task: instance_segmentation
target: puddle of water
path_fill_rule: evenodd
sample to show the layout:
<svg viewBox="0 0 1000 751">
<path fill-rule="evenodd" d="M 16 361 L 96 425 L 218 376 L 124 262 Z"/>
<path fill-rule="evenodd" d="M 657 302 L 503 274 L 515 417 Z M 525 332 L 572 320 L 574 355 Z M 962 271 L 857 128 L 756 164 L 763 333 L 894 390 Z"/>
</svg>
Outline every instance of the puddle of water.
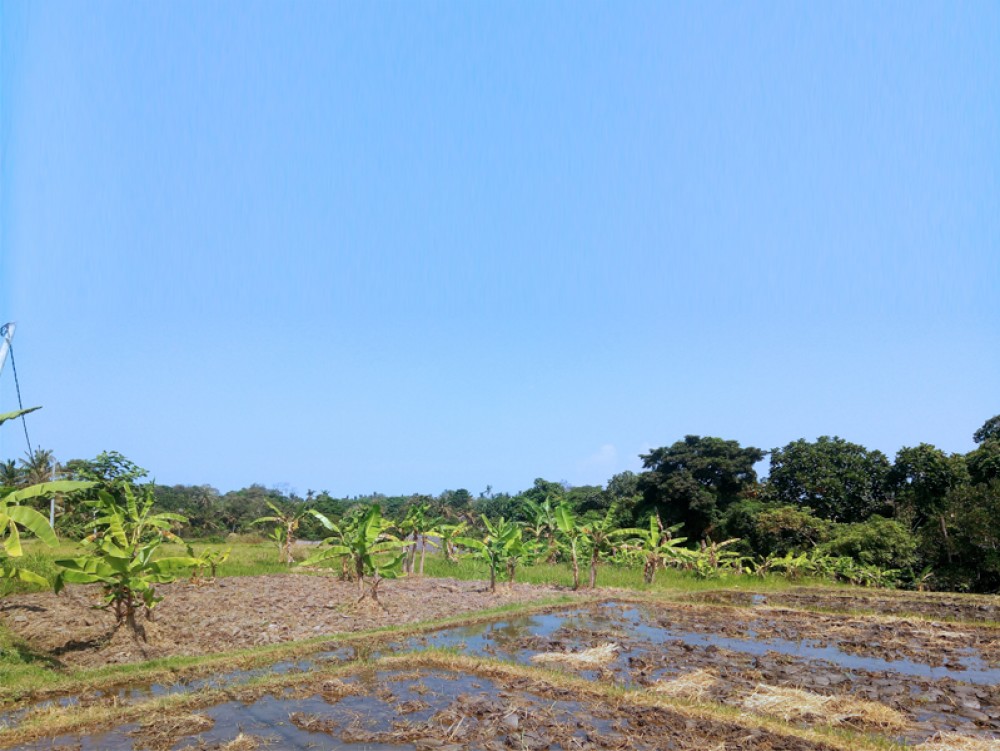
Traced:
<svg viewBox="0 0 1000 751">
<path fill-rule="evenodd" d="M 416 747 L 403 739 L 396 743 L 346 742 L 338 736 L 357 737 L 357 733 L 345 732 L 344 728 L 373 733 L 387 733 L 395 730 L 401 719 L 412 725 L 428 724 L 427 737 L 441 737 L 449 732 L 450 718 L 435 722 L 428 722 L 438 713 L 449 709 L 458 697 L 487 700 L 487 711 L 525 715 L 534 708 L 578 728 L 581 739 L 588 733 L 611 733 L 612 719 L 596 719 L 577 702 L 543 699 L 524 692 L 513 692 L 487 679 L 441 671 L 423 671 L 405 675 L 381 672 L 369 677 L 349 679 L 345 682 L 361 684 L 361 692 L 328 701 L 320 696 L 296 698 L 268 695 L 249 703 L 235 701 L 225 702 L 198 712 L 214 720 L 214 726 L 206 731 L 176 739 L 175 748 L 198 742 L 210 745 L 228 742 L 239 732 L 264 739 L 265 746 L 293 751 L 313 751 L 320 748 L 336 751 L 399 751 Z M 90 751 L 131 751 L 142 747 L 142 741 L 128 735 L 135 725 L 111 732 L 92 735 L 69 735 L 17 747 L 13 751 L 41 751 L 64 745 Z M 294 712 L 319 718 L 331 726 L 331 732 L 304 729 L 289 719 Z M 399 713 L 401 702 L 412 702 L 417 706 L 404 714 Z M 478 721 L 473 710 L 464 720 L 473 725 Z M 516 724 L 509 732 L 517 733 Z"/>
</svg>

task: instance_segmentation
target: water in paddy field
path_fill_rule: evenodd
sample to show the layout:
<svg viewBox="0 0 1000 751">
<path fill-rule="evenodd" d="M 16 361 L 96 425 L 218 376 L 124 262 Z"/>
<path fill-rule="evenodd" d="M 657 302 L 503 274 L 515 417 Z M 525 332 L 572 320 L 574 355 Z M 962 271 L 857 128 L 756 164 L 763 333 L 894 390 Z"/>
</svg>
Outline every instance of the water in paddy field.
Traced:
<svg viewBox="0 0 1000 751">
<path fill-rule="evenodd" d="M 835 639 L 783 638 L 768 631 L 753 610 L 717 609 L 687 620 L 673 616 L 703 611 L 674 609 L 669 605 L 649 606 L 612 602 L 589 606 L 575 606 L 548 613 L 512 617 L 475 625 L 446 628 L 415 636 L 367 642 L 363 647 L 342 646 L 310 657 L 250 670 L 237 670 L 168 685 L 158 684 L 125 687 L 102 695 L 105 701 L 128 702 L 161 695 L 238 685 L 260 675 L 307 672 L 345 662 L 431 648 L 453 650 L 459 654 L 495 658 L 531 665 L 535 656 L 548 652 L 573 652 L 604 644 L 616 644 L 620 649 L 609 663 L 576 671 L 583 677 L 640 686 L 702 668 L 727 671 L 734 691 L 745 687 L 740 671 L 760 676 L 763 683 L 801 687 L 823 693 L 845 693 L 902 707 L 915 721 L 925 723 L 926 736 L 937 730 L 983 731 L 1000 728 L 1000 671 L 973 648 L 953 649 L 944 665 L 939 656 L 914 650 L 904 658 L 881 658 L 854 639 L 852 652 L 841 649 Z M 312 734 L 286 722 L 289 712 L 310 712 L 326 702 L 319 698 L 291 700 L 267 696 L 247 705 L 231 702 L 204 711 L 218 727 L 199 736 L 212 743 L 226 740 L 224 728 L 241 727 L 247 734 L 268 726 L 283 748 L 315 748 L 295 745 Z M 83 748 L 132 749 L 134 726 L 87 738 L 50 740 L 24 749 L 53 748 L 70 740 Z M 396 717 L 394 708 L 370 696 L 354 696 L 342 699 L 336 706 L 374 723 Z M 480 678 L 448 678 L 448 685 L 463 692 Z M 6 723 L 14 726 L 31 706 L 0 717 Z M 51 701 L 68 706 L 78 701 L 76 696 Z M 740 627 L 723 635 L 715 632 L 735 623 Z M 791 616 L 770 614 L 771 618 L 794 620 Z M 332 748 L 355 748 L 349 742 Z M 802 614 L 803 624 L 815 616 Z M 323 747 L 331 747 L 326 733 Z"/>
<path fill-rule="evenodd" d="M 416 748 L 412 741 L 450 736 L 465 744 L 523 731 L 533 720 L 544 717 L 546 728 L 563 741 L 575 737 L 578 742 L 593 734 L 615 735 L 612 720 L 596 718 L 578 702 L 542 699 L 527 692 L 514 692 L 490 680 L 446 671 L 400 672 L 386 671 L 338 683 L 336 697 L 317 694 L 303 698 L 268 695 L 249 702 L 230 701 L 196 712 L 210 728 L 196 733 L 152 738 L 133 725 L 91 736 L 65 736 L 19 747 L 19 751 L 40 751 L 61 746 L 86 751 L 133 751 L 155 742 L 158 747 L 180 747 L 197 744 L 210 748 L 232 741 L 239 732 L 260 739 L 262 748 L 313 751 L 318 748 L 351 751 L 372 751 Z"/>
</svg>

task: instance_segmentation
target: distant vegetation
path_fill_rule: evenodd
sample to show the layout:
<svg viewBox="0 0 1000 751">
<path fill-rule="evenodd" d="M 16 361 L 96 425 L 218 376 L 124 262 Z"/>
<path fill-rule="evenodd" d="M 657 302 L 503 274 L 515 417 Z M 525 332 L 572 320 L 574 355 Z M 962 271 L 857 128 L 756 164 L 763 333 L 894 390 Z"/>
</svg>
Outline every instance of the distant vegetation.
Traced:
<svg viewBox="0 0 1000 751">
<path fill-rule="evenodd" d="M 695 575 L 783 573 L 786 577 L 819 576 L 862 584 L 983 592 L 1000 592 L 1000 414 L 974 433 L 977 448 L 967 454 L 948 454 L 927 443 L 901 449 L 894 458 L 837 437 L 801 440 L 767 451 L 720 438 L 691 435 L 642 456 L 644 471 L 618 473 L 603 486 L 568 487 L 542 478 L 518 494 L 446 490 L 438 494 L 339 496 L 310 490 L 302 497 L 257 485 L 223 494 L 211 486 L 152 486 L 156 513 L 172 515 L 174 531 L 186 538 L 223 542 L 229 535 L 256 534 L 274 539 L 276 557 L 288 558 L 290 537 L 315 541 L 349 533 L 378 506 L 379 520 L 399 538 L 399 551 L 376 577 L 422 569 L 423 541 L 444 539 L 447 557 L 453 559 L 459 546 L 482 561 L 484 574 L 500 580 L 516 577 L 519 566 L 564 561 L 573 566 L 575 581 L 596 579 L 599 566 L 608 563 L 641 567 L 650 579 L 664 566 L 689 570 Z M 101 491 L 117 497 L 146 478 L 146 471 L 114 451 L 89 460 L 73 460 L 58 468 L 59 478 L 95 482 L 95 489 L 60 498 L 55 527 L 60 536 L 78 540 L 93 532 L 95 503 Z M 40 450 L 20 462 L 0 464 L 0 497 L 53 475 L 51 453 Z M 331 562 L 349 543 L 332 541 L 322 558 Z M 753 466 L 769 457 L 769 477 L 760 480 Z M 357 571 L 357 556 L 341 570 Z"/>
</svg>

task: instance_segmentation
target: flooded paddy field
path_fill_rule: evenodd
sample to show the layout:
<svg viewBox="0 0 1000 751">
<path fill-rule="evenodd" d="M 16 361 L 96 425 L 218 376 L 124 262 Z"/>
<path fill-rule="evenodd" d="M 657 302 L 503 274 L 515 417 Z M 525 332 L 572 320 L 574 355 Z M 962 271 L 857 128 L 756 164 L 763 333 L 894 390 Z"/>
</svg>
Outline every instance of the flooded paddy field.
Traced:
<svg viewBox="0 0 1000 751">
<path fill-rule="evenodd" d="M 843 744 L 787 734 L 761 725 L 749 725 L 640 701 L 627 696 L 614 699 L 515 674 L 494 675 L 425 667 L 400 671 L 368 670 L 338 678 L 320 678 L 291 687 L 264 692 L 247 689 L 233 699 L 195 710 L 163 715 L 94 734 L 68 734 L 14 747 L 20 751 L 98 751 L 229 749 L 341 749 L 353 751 L 388 749 L 503 751 L 507 749 L 766 749 L 770 751 L 823 751 L 844 748 Z"/>
<path fill-rule="evenodd" d="M 747 597 L 745 604 L 728 592 L 701 602 L 651 601 L 618 599 L 570 605 L 403 636 L 373 637 L 321 647 L 306 656 L 248 670 L 232 669 L 170 683 L 139 684 L 66 696 L 41 704 L 19 706 L 0 718 L 12 730 L 0 733 L 0 747 L 10 747 L 19 725 L 29 726 L 56 704 L 70 714 L 100 707 L 131 707 L 173 696 L 200 705 L 199 696 L 214 697 L 177 726 L 194 730 L 163 745 L 150 745 L 140 724 L 126 723 L 109 732 L 65 736 L 13 747 L 28 749 L 155 748 L 239 748 L 368 748 L 462 749 L 467 748 L 815 748 L 818 741 L 783 735 L 773 738 L 742 718 L 771 718 L 795 729 L 835 726 L 905 745 L 926 744 L 942 734 L 959 734 L 986 743 L 1000 734 L 1000 631 L 987 618 L 956 623 L 922 618 L 830 613 L 775 606 L 773 595 Z M 440 660 L 473 659 L 470 670 L 423 669 L 398 673 L 375 668 L 396 655 L 431 655 Z M 745 735 L 731 736 L 718 715 L 709 734 L 690 746 L 690 707 L 712 707 L 730 714 Z M 599 702 L 547 680 L 552 673 L 611 693 Z M 521 670 L 518 687 L 489 674 L 503 664 Z M 252 686 L 263 679 L 285 687 L 260 694 Z M 462 716 L 461 726 L 470 736 L 449 734 Z M 361 671 L 343 678 L 329 676 L 344 669 Z M 636 697 L 650 698 L 655 705 L 636 703 Z"/>
<path fill-rule="evenodd" d="M 748 606 L 759 605 L 783 606 L 802 609 L 828 610 L 834 612 L 869 613 L 879 615 L 914 615 L 932 619 L 1000 624 L 1000 596 L 905 592 L 889 590 L 861 591 L 855 589 L 803 587 L 763 593 L 743 591 L 709 591 L 684 596 L 689 601 Z"/>
</svg>

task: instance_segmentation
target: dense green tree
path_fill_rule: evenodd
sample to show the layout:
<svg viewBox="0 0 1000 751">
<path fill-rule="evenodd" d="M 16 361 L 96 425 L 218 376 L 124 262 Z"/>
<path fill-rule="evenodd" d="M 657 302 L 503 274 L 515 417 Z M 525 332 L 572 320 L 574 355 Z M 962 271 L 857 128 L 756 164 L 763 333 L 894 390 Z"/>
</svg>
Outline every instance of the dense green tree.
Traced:
<svg viewBox="0 0 1000 751">
<path fill-rule="evenodd" d="M 944 516 L 946 512 L 948 495 L 953 489 L 969 482 L 969 474 L 964 456 L 958 455 L 949 455 L 929 444 L 924 443 L 914 447 L 904 447 L 897 452 L 894 464 L 888 475 L 888 484 L 894 495 L 897 518 L 907 522 L 915 530 L 929 523 L 937 524 L 944 530 Z"/>
<path fill-rule="evenodd" d="M 562 483 L 550 481 L 540 478 L 536 478 L 532 487 L 519 495 L 530 499 L 536 503 L 541 503 L 548 499 L 555 503 L 556 498 L 561 498 L 567 490 Z"/>
<path fill-rule="evenodd" d="M 912 569 L 917 561 L 916 551 L 917 541 L 905 526 L 896 520 L 876 515 L 863 522 L 835 526 L 833 535 L 830 540 L 819 547 L 821 551 L 834 556 L 850 557 L 863 564 L 876 566 L 883 569 L 894 569 L 899 570 Z"/>
<path fill-rule="evenodd" d="M 1000 415 L 996 415 L 985 422 L 974 434 L 973 438 L 977 444 L 981 444 L 991 440 L 1000 440 Z"/>
<path fill-rule="evenodd" d="M 442 492 L 439 498 L 439 503 L 453 515 L 456 514 L 471 511 L 473 502 L 473 496 L 466 488 L 460 488 L 456 490 L 446 490 Z"/>
<path fill-rule="evenodd" d="M 959 487 L 952 491 L 949 500 L 954 522 L 951 535 L 956 554 L 954 565 L 940 574 L 938 584 L 951 588 L 967 588 L 981 592 L 995 592 L 1000 590 L 1000 480 L 993 480 L 989 482 Z"/>
<path fill-rule="evenodd" d="M 690 435 L 668 447 L 657 448 L 641 456 L 646 471 L 640 477 L 638 487 L 644 498 L 638 509 L 640 515 L 656 511 L 667 526 L 684 523 L 683 533 L 691 539 L 712 535 L 727 507 L 739 499 L 742 493 L 756 482 L 755 464 L 764 457 L 765 452 L 755 447 L 741 447 L 737 441 Z"/>
<path fill-rule="evenodd" d="M 98 482 L 105 490 L 111 491 L 126 485 L 133 486 L 148 475 L 147 470 L 139 466 L 117 451 L 105 451 L 92 460 L 75 459 L 67 462 L 63 465 L 62 471 L 69 479 Z"/>
<path fill-rule="evenodd" d="M 616 508 L 616 524 L 621 527 L 629 527 L 637 523 L 636 512 L 642 500 L 642 494 L 639 488 L 639 475 L 631 471 L 626 470 L 611 477 L 604 491 L 604 508 Z M 648 521 L 643 519 L 644 526 L 648 528 Z M 647 516 L 654 516 L 654 513 L 648 513 Z"/>
<path fill-rule="evenodd" d="M 273 503 L 279 506 L 287 501 L 280 491 L 266 488 L 258 483 L 245 488 L 224 494 L 221 499 L 219 510 L 219 520 L 227 532 L 257 532 L 252 525 L 254 520 L 268 514 L 269 508 L 268 504 Z"/>
<path fill-rule="evenodd" d="M 187 486 L 183 485 L 167 486 L 156 485 L 154 489 L 157 509 L 182 514 L 187 520 L 182 529 L 183 534 L 190 537 L 202 537 L 226 531 L 219 516 L 221 505 L 221 497 L 218 490 L 210 485 Z"/>
<path fill-rule="evenodd" d="M 527 520 L 526 512 L 520 496 L 513 496 L 508 493 L 490 493 L 481 495 L 475 502 L 474 507 L 476 512 L 481 516 L 493 519 L 504 518 L 516 518 L 520 520 Z"/>
<path fill-rule="evenodd" d="M 568 489 L 563 496 L 566 503 L 578 514 L 595 519 L 603 517 L 611 506 L 608 497 L 601 486 L 575 486 Z"/>
<path fill-rule="evenodd" d="M 1000 439 L 987 439 L 979 445 L 975 450 L 966 455 L 966 461 L 971 481 L 976 484 L 983 484 L 1000 479 Z"/>
<path fill-rule="evenodd" d="M 774 553 L 779 555 L 808 552 L 817 545 L 829 540 L 836 527 L 835 523 L 816 517 L 808 507 L 786 506 L 780 506 L 765 509 L 755 516 L 749 534 L 749 538 L 755 550 L 764 555 Z"/>
<path fill-rule="evenodd" d="M 823 436 L 813 443 L 802 439 L 772 451 L 768 487 L 772 499 L 782 504 L 810 507 L 818 517 L 840 522 L 860 522 L 870 516 L 888 510 L 886 489 L 890 464 L 880 451 L 868 449 L 840 438 Z"/>
</svg>

